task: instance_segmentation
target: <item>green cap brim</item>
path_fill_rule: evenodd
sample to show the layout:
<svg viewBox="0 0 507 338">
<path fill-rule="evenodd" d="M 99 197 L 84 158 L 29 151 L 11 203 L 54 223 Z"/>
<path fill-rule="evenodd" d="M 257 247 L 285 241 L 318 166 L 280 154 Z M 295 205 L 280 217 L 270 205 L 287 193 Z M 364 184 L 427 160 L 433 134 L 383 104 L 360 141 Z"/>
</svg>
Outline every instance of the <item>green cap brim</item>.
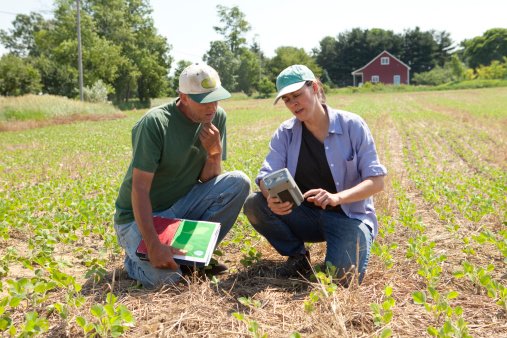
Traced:
<svg viewBox="0 0 507 338">
<path fill-rule="evenodd" d="M 206 103 L 213 102 L 230 98 L 231 94 L 226 90 L 222 87 L 220 87 L 215 90 L 211 92 L 199 94 L 186 94 L 194 101 L 198 103 Z"/>
<path fill-rule="evenodd" d="M 277 95 L 273 104 L 275 105 L 282 96 L 296 91 L 302 88 L 306 82 L 306 81 L 307 80 L 295 83 L 288 85 L 281 89 Z"/>
</svg>

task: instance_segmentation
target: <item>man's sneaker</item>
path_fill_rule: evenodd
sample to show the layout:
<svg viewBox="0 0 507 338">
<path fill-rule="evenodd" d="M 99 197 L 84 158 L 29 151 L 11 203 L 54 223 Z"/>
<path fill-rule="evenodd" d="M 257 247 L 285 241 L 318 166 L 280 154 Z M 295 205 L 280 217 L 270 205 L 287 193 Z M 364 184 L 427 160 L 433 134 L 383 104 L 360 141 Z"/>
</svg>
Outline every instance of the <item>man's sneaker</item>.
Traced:
<svg viewBox="0 0 507 338">
<path fill-rule="evenodd" d="M 285 278 L 303 276 L 307 276 L 312 270 L 309 250 L 304 254 L 297 254 L 293 256 L 289 256 L 286 262 L 280 267 L 275 270 L 277 277 L 281 277 Z"/>
</svg>

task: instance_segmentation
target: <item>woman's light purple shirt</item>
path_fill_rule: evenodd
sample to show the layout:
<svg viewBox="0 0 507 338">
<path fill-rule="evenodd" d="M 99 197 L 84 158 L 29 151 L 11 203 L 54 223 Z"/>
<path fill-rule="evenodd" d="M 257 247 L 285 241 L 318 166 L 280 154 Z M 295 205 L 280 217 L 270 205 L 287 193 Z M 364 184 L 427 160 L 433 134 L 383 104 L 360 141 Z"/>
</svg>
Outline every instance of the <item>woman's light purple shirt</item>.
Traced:
<svg viewBox="0 0 507 338">
<path fill-rule="evenodd" d="M 387 170 L 379 161 L 373 138 L 367 125 L 361 117 L 352 113 L 324 106 L 328 112 L 329 120 L 329 134 L 324 141 L 325 150 L 328 163 L 338 192 L 355 186 L 368 177 L 387 175 Z M 255 181 L 259 185 L 260 180 L 267 174 L 282 168 L 287 168 L 293 177 L 295 176 L 302 137 L 302 123 L 294 117 L 283 122 L 275 132 L 270 143 L 270 150 Z M 348 217 L 358 219 L 371 227 L 373 231 L 373 237 L 378 234 L 378 223 L 374 208 L 373 197 L 360 201 L 341 205 L 342 209 Z"/>
</svg>

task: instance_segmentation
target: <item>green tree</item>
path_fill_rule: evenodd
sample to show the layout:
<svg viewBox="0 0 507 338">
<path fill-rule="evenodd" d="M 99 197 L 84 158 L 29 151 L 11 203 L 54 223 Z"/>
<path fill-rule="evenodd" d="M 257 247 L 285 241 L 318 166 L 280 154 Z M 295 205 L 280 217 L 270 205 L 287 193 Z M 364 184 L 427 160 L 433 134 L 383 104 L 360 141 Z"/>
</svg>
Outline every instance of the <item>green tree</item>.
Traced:
<svg viewBox="0 0 507 338">
<path fill-rule="evenodd" d="M 507 79 L 507 57 L 504 57 L 504 61 L 503 63 L 497 60 L 493 60 L 489 66 L 479 66 L 476 70 L 477 75 L 477 79 Z"/>
<path fill-rule="evenodd" d="M 83 7 L 92 17 L 96 25 L 96 29 L 99 36 L 104 38 L 120 48 L 122 59 L 119 65 L 118 76 L 114 82 L 116 101 L 127 101 L 133 97 L 137 97 L 142 101 L 146 101 L 150 98 L 166 94 L 169 87 L 168 74 L 173 60 L 170 54 L 171 46 L 167 43 L 166 39 L 157 33 L 151 16 L 152 11 L 148 0 L 88 0 L 87 5 Z"/>
<path fill-rule="evenodd" d="M 239 66 L 239 60 L 233 53 L 225 41 L 214 41 L 210 43 L 210 48 L 206 55 L 202 56 L 204 61 L 218 72 L 222 83 L 222 86 L 230 91 L 236 91 L 237 87 L 237 73 Z"/>
<path fill-rule="evenodd" d="M 419 85 L 425 85 L 434 86 L 450 82 L 452 73 L 449 69 L 437 66 L 432 69 L 432 70 L 425 72 L 418 73 L 413 76 L 413 83 Z"/>
<path fill-rule="evenodd" d="M 333 83 L 333 77 L 335 77 L 338 72 L 337 63 L 338 65 L 338 53 L 337 42 L 335 38 L 328 36 L 319 41 L 320 48 L 313 51 L 316 56 L 316 61 L 325 71 L 326 78 L 325 76 L 326 81 Z"/>
<path fill-rule="evenodd" d="M 13 28 L 8 31 L 0 30 L 0 41 L 10 53 L 19 56 L 38 56 L 39 52 L 35 40 L 35 36 L 40 30 L 48 28 L 49 22 L 44 19 L 39 13 L 32 12 L 29 14 L 18 14 L 13 22 L 12 21 Z"/>
<path fill-rule="evenodd" d="M 464 79 L 465 77 L 466 71 L 466 67 L 456 54 L 451 55 L 451 59 L 447 64 L 450 70 L 452 75 L 452 79 L 455 81 L 460 81 Z"/>
<path fill-rule="evenodd" d="M 431 32 L 422 32 L 418 26 L 414 30 L 406 30 L 404 36 L 404 47 L 400 57 L 405 63 L 411 67 L 411 71 L 413 74 L 423 72 L 427 72 L 437 65 L 436 61 L 433 57 L 436 51 L 436 45 Z"/>
<path fill-rule="evenodd" d="M 45 55 L 42 55 L 33 61 L 34 65 L 38 70 L 40 74 L 43 87 L 42 92 L 55 95 L 66 95 L 69 97 L 76 97 L 78 94 L 77 82 L 78 72 L 74 65 L 62 64 L 55 60 Z"/>
<path fill-rule="evenodd" d="M 107 86 L 102 80 L 99 80 L 92 85 L 93 86 L 88 86 L 84 87 L 83 92 L 84 101 L 89 102 L 107 102 L 107 97 L 110 91 Z"/>
<path fill-rule="evenodd" d="M 322 69 L 318 66 L 315 59 L 307 53 L 303 48 L 299 48 L 287 46 L 276 48 L 275 53 L 276 55 L 272 58 L 268 64 L 269 72 L 270 70 L 270 78 L 275 79 L 282 70 L 291 65 L 298 64 L 305 65 L 312 70 L 316 77 L 320 77 L 322 73 Z"/>
<path fill-rule="evenodd" d="M 246 44 L 246 40 L 242 35 L 250 30 L 250 24 L 246 21 L 244 13 L 241 12 L 238 6 L 235 6 L 231 8 L 221 5 L 217 5 L 217 10 L 219 19 L 223 26 L 213 26 L 214 30 L 219 34 L 222 35 L 230 50 L 235 56 L 239 56 L 241 47 L 242 47 Z"/>
<path fill-rule="evenodd" d="M 365 52 L 370 55 L 376 56 L 385 50 L 389 51 L 391 54 L 396 55 L 400 53 L 402 49 L 403 43 L 402 37 L 396 34 L 393 31 L 374 28 L 365 31 Z M 371 57 L 369 61 L 367 62 L 371 61 Z"/>
<path fill-rule="evenodd" d="M 238 70 L 238 89 L 244 92 L 246 95 L 251 96 L 255 87 L 256 89 L 261 75 L 261 70 L 260 61 L 259 57 L 255 53 L 248 49 L 243 48 L 240 57 L 240 62 Z"/>
<path fill-rule="evenodd" d="M 0 59 L 0 95 L 7 96 L 17 96 L 32 93 L 38 93 L 41 88 L 39 72 L 30 64 L 24 59 L 12 54 L 5 54 Z"/>
<path fill-rule="evenodd" d="M 334 84 L 331 79 L 326 69 L 324 69 L 320 79 L 322 83 L 330 87 L 333 87 L 334 85 Z"/>
<path fill-rule="evenodd" d="M 261 75 L 263 56 L 258 45 L 255 41 L 250 50 L 246 46 L 246 40 L 243 35 L 250 30 L 250 26 L 245 17 L 244 13 L 236 6 L 230 8 L 221 5 L 217 5 L 217 12 L 221 26 L 213 26 L 214 30 L 219 34 L 222 35 L 224 40 L 211 42 L 210 49 L 203 58 L 207 62 L 219 72 L 223 86 L 232 91 L 236 91 L 240 90 L 250 96 L 257 85 Z"/>
<path fill-rule="evenodd" d="M 166 94 L 169 86 L 168 75 L 172 59 L 169 53 L 170 47 L 165 38 L 157 34 L 152 18 L 148 0 L 82 0 L 81 20 L 84 84 L 89 87 L 101 79 L 110 88 L 117 101 L 125 101 L 137 96 L 141 101 L 147 101 L 151 98 Z M 45 22 L 40 15 L 33 13 L 27 16 L 17 16 L 13 24 L 14 28 L 8 32 L 2 31 L 0 35 L 1 42 L 12 52 L 18 55 L 36 57 L 31 63 L 40 71 L 44 92 L 72 97 L 77 94 L 77 51 L 76 6 L 75 0 L 55 0 L 54 18 Z"/>
<path fill-rule="evenodd" d="M 450 52 L 453 47 L 453 42 L 451 38 L 449 33 L 445 31 L 436 31 L 432 30 L 431 32 L 434 40 L 436 44 L 436 49 L 433 56 L 437 65 L 443 66 L 451 60 L 452 55 Z"/>
<path fill-rule="evenodd" d="M 480 65 L 487 66 L 491 64 L 495 60 L 501 61 L 504 56 L 507 56 L 507 28 L 495 28 L 487 31 L 481 36 L 476 37 L 470 40 L 465 40 L 462 44 L 464 47 L 463 55 L 465 63 L 472 68 L 476 68 Z"/>
<path fill-rule="evenodd" d="M 268 77 L 264 76 L 259 80 L 259 82 L 257 88 L 258 89 L 259 97 L 262 98 L 266 98 L 270 97 L 270 95 L 276 91 L 276 88 L 273 82 Z"/>
<path fill-rule="evenodd" d="M 64 95 L 70 97 L 76 96 L 78 84 L 77 53 L 76 9 L 74 0 L 59 0 L 54 14 L 54 18 L 48 29 L 40 30 L 35 36 L 36 43 L 41 53 L 41 57 L 46 61 L 40 71 L 44 78 L 45 90 L 51 94 Z M 84 84 L 90 86 L 99 80 L 103 80 L 107 85 L 113 83 L 118 76 L 118 70 L 122 60 L 120 48 L 110 41 L 98 35 L 93 18 L 85 11 L 81 11 L 81 30 Z"/>
<path fill-rule="evenodd" d="M 448 61 L 450 56 L 448 52 L 452 42 L 447 32 L 423 32 L 418 28 L 406 31 L 403 35 L 395 34 L 391 31 L 376 28 L 367 30 L 363 30 L 359 28 L 355 28 L 350 31 L 338 34 L 336 39 L 328 36 L 320 41 L 320 48 L 314 51 L 319 66 L 326 70 L 332 82 L 339 86 L 352 85 L 352 79 L 351 72 L 365 65 L 384 50 L 389 52 L 411 67 L 411 74 L 429 70 L 438 64 L 442 66 Z"/>
<path fill-rule="evenodd" d="M 423 72 L 415 74 L 413 78 L 413 83 L 419 85 L 438 85 L 454 81 L 463 81 L 466 77 L 467 69 L 465 65 L 460 61 L 459 57 L 455 54 L 453 54 L 448 62 L 442 67 L 437 65 L 434 68 L 427 72 Z"/>
<path fill-rule="evenodd" d="M 330 80 L 334 83 L 340 86 L 352 85 L 352 79 L 351 72 L 365 65 L 384 50 L 388 51 L 394 55 L 398 54 L 403 45 L 401 37 L 392 32 L 376 28 L 367 30 L 363 30 L 359 28 L 355 28 L 350 31 L 339 34 L 336 39 L 328 36 L 320 41 L 320 48 L 315 51 L 317 61 L 320 66 L 326 70 Z"/>
<path fill-rule="evenodd" d="M 367 30 L 362 30 L 358 28 L 354 28 L 349 32 L 339 34 L 337 40 L 337 59 L 335 68 L 338 72 L 329 74 L 332 80 L 339 86 L 352 85 L 352 79 L 351 72 L 367 64 L 376 54 L 372 53 L 367 47 Z"/>
</svg>

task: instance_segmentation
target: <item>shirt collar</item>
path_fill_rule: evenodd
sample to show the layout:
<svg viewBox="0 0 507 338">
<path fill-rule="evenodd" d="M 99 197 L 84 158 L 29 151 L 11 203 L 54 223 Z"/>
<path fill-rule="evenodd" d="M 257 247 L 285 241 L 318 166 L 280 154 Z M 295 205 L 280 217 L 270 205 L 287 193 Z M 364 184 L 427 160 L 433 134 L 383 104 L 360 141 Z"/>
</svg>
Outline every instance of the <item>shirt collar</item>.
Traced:
<svg viewBox="0 0 507 338">
<path fill-rule="evenodd" d="M 343 134 L 343 131 L 338 111 L 331 108 L 324 104 L 324 108 L 327 110 L 329 118 L 330 123 L 329 124 L 329 128 L 328 132 L 331 134 Z"/>
</svg>

